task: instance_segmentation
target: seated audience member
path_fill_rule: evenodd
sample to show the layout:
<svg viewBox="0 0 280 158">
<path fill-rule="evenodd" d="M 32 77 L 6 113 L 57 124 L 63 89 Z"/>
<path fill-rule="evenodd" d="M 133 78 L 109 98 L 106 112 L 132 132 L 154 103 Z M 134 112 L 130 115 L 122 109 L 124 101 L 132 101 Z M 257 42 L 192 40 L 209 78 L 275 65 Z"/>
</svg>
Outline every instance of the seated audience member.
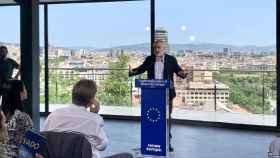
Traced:
<svg viewBox="0 0 280 158">
<path fill-rule="evenodd" d="M 28 114 L 24 112 L 23 111 L 23 101 L 28 98 L 27 97 L 27 92 L 25 87 L 22 81 L 16 80 L 9 80 L 7 83 L 8 86 L 6 90 L 7 90 L 3 95 L 1 107 L 3 111 L 3 114 L 1 111 L 1 130 L 0 143 L 6 144 L 7 145 L 5 150 L 9 153 L 9 158 L 18 158 L 19 150 L 20 145 L 27 131 L 32 129 L 33 128 L 33 124 L 32 120 Z M 43 156 L 38 154 L 36 154 L 35 158 L 43 158 Z M 6 121 L 6 124 L 3 123 Z"/>
<path fill-rule="evenodd" d="M 12 149 L 11 150 L 12 146 L 7 146 L 8 139 L 8 135 L 6 125 L 6 118 L 4 114 L 1 109 L 0 114 L 0 158 L 7 158 L 14 157 L 15 153 L 11 153 Z M 42 155 L 38 154 L 36 154 L 35 158 L 45 158 Z"/>
<path fill-rule="evenodd" d="M 8 136 L 8 140 L 7 144 L 12 146 L 16 146 L 16 148 L 14 148 L 12 152 L 14 152 L 18 154 L 18 149 L 22 140 L 23 140 L 24 136 L 27 131 L 32 129 L 33 125 L 33 123 L 30 117 L 27 113 L 23 112 L 23 101 L 28 98 L 27 97 L 27 92 L 25 87 L 22 81 L 16 80 L 10 80 L 8 83 L 9 86 L 2 98 L 2 109 L 5 115 L 7 124 Z"/>
<path fill-rule="evenodd" d="M 47 131 L 64 132 L 71 131 L 80 133 L 84 134 L 91 145 L 93 158 L 101 158 L 99 151 L 104 151 L 108 143 L 108 139 L 104 130 L 104 121 L 102 117 L 98 113 L 100 106 L 98 102 L 95 97 L 97 90 L 96 84 L 94 81 L 90 80 L 83 79 L 76 83 L 73 88 L 72 93 L 72 105 L 68 106 L 69 107 L 59 109 L 51 113 L 46 120 L 43 127 L 42 131 Z M 131 154 L 123 153 L 119 154 L 113 156 L 112 158 L 131 158 Z M 90 108 L 90 111 L 87 111 L 87 108 Z"/>
<path fill-rule="evenodd" d="M 4 114 L 6 118 L 6 123 L 8 134 L 8 139 L 7 144 L 11 146 L 15 146 L 17 148 L 13 148 L 11 152 L 19 153 L 18 149 L 19 149 L 20 144 L 23 139 L 25 134 L 27 131 L 32 129 L 33 125 L 33 123 L 30 117 L 27 113 L 23 112 L 23 101 L 28 98 L 27 97 L 27 92 L 25 87 L 22 81 L 16 80 L 10 80 L 8 83 L 9 86 L 4 94 L 2 98 L 2 109 Z"/>
</svg>

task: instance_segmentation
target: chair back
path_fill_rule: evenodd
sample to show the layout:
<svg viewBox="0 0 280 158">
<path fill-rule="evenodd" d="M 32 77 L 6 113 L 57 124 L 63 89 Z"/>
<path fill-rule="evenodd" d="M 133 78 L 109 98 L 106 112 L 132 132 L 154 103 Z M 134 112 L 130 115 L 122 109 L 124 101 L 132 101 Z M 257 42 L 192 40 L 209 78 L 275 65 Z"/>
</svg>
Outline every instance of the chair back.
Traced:
<svg viewBox="0 0 280 158">
<path fill-rule="evenodd" d="M 48 154 L 50 158 L 92 158 L 92 152 L 91 145 L 83 134 L 79 133 L 71 132 L 57 132 L 47 131 L 45 132 L 41 132 L 41 136 L 42 135 L 46 138 L 47 142 Z"/>
</svg>

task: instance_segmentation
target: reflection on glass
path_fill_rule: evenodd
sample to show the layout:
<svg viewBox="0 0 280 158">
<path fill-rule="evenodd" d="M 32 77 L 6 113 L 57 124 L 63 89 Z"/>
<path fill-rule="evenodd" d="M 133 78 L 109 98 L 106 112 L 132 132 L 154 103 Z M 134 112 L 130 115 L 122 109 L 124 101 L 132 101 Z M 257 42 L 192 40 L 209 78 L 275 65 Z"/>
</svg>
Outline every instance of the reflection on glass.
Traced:
<svg viewBox="0 0 280 158">
<path fill-rule="evenodd" d="M 276 31 L 276 8 L 274 0 L 264 1 L 259 1 L 255 3 L 248 1 L 234 0 L 236 1 L 223 1 L 217 0 L 211 1 L 195 0 L 175 0 L 171 2 L 167 1 L 161 1 L 156 3 L 156 28 L 155 37 L 164 40 L 168 49 L 166 51 L 177 58 L 178 62 L 182 67 L 191 71 L 188 80 L 176 79 L 176 84 L 177 96 L 173 103 L 176 108 L 173 114 L 173 118 L 221 122 L 225 122 L 245 124 L 251 124 L 275 126 L 276 122 Z M 260 20 L 265 21 L 260 27 L 258 24 Z"/>
<path fill-rule="evenodd" d="M 135 67 L 141 64 L 146 56 L 150 53 L 150 12 L 150 3 L 147 1 L 133 2 L 95 3 L 53 5 L 49 6 L 49 64 L 49 95 L 50 111 L 70 105 L 72 101 L 71 98 L 72 86 L 79 80 L 84 78 L 94 80 L 98 86 L 98 92 L 96 97 L 101 101 L 101 113 L 130 115 L 128 108 L 139 107 L 139 91 L 134 86 L 134 78 L 128 78 L 128 65 Z"/>
</svg>

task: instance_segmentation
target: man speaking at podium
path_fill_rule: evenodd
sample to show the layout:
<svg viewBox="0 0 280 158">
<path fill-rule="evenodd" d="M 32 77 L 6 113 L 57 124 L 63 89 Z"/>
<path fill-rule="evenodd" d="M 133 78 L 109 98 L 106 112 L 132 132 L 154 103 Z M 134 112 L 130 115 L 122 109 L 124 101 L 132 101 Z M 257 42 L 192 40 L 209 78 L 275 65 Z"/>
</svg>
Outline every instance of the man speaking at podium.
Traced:
<svg viewBox="0 0 280 158">
<path fill-rule="evenodd" d="M 156 40 L 153 45 L 154 49 L 154 53 L 150 56 L 146 57 L 145 61 L 139 67 L 132 69 L 130 65 L 129 66 L 129 76 L 132 76 L 144 73 L 146 70 L 148 73 L 148 79 L 157 79 L 168 80 L 172 81 L 172 85 L 169 91 L 169 117 L 171 120 L 171 115 L 173 107 L 173 99 L 175 98 L 176 94 L 174 85 L 174 81 L 173 77 L 175 72 L 179 77 L 184 78 L 187 76 L 187 71 L 183 70 L 178 64 L 176 58 L 170 55 L 166 54 L 165 55 L 165 50 L 164 41 L 160 40 Z M 171 121 L 167 121 L 169 122 L 169 140 L 172 136 L 170 131 L 171 129 Z M 170 143 L 169 145 L 169 151 L 171 152 L 174 150 L 171 145 Z"/>
</svg>

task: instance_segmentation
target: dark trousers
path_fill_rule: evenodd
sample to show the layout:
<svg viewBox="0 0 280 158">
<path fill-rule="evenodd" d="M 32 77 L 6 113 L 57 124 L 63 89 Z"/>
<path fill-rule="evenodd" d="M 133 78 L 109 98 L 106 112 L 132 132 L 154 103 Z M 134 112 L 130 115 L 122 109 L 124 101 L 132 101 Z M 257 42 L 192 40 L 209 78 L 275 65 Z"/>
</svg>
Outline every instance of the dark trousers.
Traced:
<svg viewBox="0 0 280 158">
<path fill-rule="evenodd" d="M 172 120 L 171 116 L 173 109 L 173 99 L 176 97 L 169 97 L 169 120 L 168 121 L 169 131 L 168 135 L 169 133 L 169 146 L 171 143 L 171 138 L 172 137 L 171 130 L 171 120 Z"/>
<path fill-rule="evenodd" d="M 0 77 L 0 95 L 1 97 L 4 93 L 4 85 L 3 87 L 4 83 L 4 79 L 3 81 Z"/>
<path fill-rule="evenodd" d="M 9 84 L 9 80 L 5 80 L 1 79 L 1 76 L 0 78 L 0 96 L 5 94 L 9 88 L 10 87 Z"/>
</svg>

